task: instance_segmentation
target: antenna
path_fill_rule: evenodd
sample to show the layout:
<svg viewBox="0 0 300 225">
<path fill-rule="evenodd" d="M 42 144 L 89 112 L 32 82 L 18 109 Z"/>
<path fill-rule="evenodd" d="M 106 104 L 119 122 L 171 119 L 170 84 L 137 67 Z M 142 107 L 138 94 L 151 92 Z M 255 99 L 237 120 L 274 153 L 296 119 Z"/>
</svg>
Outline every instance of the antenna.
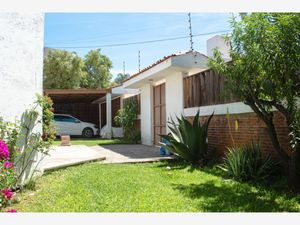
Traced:
<svg viewBox="0 0 300 225">
<path fill-rule="evenodd" d="M 123 61 L 123 75 L 125 75 L 125 61 Z"/>
<path fill-rule="evenodd" d="M 190 37 L 190 50 L 193 51 L 194 51 L 193 46 L 193 41 L 192 26 L 191 19 L 191 15 L 189 12 L 188 14 L 189 22 L 188 20 L 189 24 L 189 28 L 190 34 L 189 33 Z"/>
<path fill-rule="evenodd" d="M 140 49 L 138 52 L 138 70 L 140 73 Z"/>
</svg>

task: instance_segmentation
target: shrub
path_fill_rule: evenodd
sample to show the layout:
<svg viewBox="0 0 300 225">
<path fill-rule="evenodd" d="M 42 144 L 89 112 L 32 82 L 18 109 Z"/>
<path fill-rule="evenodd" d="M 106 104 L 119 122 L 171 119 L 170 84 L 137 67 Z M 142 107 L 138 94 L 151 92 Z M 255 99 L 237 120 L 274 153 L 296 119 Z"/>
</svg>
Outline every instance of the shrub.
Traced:
<svg viewBox="0 0 300 225">
<path fill-rule="evenodd" d="M 171 117 L 171 122 L 168 122 L 168 126 L 171 132 L 170 135 L 159 135 L 168 141 L 166 144 L 162 143 L 161 145 L 166 147 L 169 151 L 179 156 L 184 159 L 193 163 L 198 163 L 202 160 L 207 159 L 207 149 L 208 145 L 207 140 L 207 132 L 209 124 L 213 115 L 213 114 L 209 117 L 207 121 L 201 125 L 199 118 L 199 110 L 193 120 L 193 123 L 191 123 L 182 115 L 180 120 L 177 116 L 178 126 Z"/>
<path fill-rule="evenodd" d="M 138 105 L 136 101 L 135 100 L 125 101 L 123 108 L 119 110 L 115 118 L 114 119 L 118 125 L 122 126 L 123 129 L 124 139 L 131 142 L 136 143 L 140 140 L 140 131 L 138 131 L 135 127 L 135 123 L 137 119 L 137 109 Z"/>
<path fill-rule="evenodd" d="M 275 165 L 270 156 L 264 157 L 262 156 L 260 146 L 259 144 L 253 142 L 239 147 L 228 148 L 229 151 L 225 154 L 224 160 L 223 164 L 218 167 L 226 172 L 229 176 L 237 180 L 244 181 L 248 180 L 261 179 L 267 178 L 270 174 Z"/>
<path fill-rule="evenodd" d="M 0 211 L 2 211 L 5 207 L 9 206 L 12 198 L 14 194 L 13 190 L 16 182 L 16 176 L 12 162 L 10 162 L 10 153 L 8 147 L 4 141 L 0 139 Z"/>
<path fill-rule="evenodd" d="M 3 140 L 6 144 L 10 152 L 10 161 L 13 162 L 16 157 L 18 153 L 17 142 L 19 136 L 20 130 L 20 126 L 16 123 L 6 121 L 5 122 L 1 116 L 0 119 L 0 140 Z"/>
<path fill-rule="evenodd" d="M 53 143 L 56 137 L 56 135 L 57 131 L 53 122 L 54 116 L 53 102 L 50 97 L 46 95 L 44 96 L 37 95 L 37 104 L 42 107 L 43 115 L 42 120 L 43 118 L 43 132 L 42 136 L 45 146 L 46 147 L 50 147 Z"/>
</svg>

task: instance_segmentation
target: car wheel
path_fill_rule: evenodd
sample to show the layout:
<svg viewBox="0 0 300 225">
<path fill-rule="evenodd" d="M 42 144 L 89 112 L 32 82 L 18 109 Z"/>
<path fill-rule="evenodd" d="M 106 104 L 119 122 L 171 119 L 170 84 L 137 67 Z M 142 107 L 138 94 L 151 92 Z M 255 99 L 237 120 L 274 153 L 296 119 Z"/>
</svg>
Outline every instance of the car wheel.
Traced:
<svg viewBox="0 0 300 225">
<path fill-rule="evenodd" d="M 83 133 L 82 131 L 82 136 L 85 138 L 92 138 L 94 135 L 93 130 L 90 128 L 84 128 Z"/>
</svg>

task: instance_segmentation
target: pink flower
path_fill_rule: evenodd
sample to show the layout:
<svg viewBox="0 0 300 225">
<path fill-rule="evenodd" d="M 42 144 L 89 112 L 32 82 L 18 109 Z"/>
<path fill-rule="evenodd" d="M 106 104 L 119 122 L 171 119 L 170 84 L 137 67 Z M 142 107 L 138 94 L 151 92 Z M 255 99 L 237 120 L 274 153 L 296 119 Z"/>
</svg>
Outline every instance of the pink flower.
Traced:
<svg viewBox="0 0 300 225">
<path fill-rule="evenodd" d="M 18 211 L 15 209 L 10 209 L 5 212 L 15 213 Z"/>
<path fill-rule="evenodd" d="M 3 164 L 6 169 L 8 169 L 13 167 L 13 164 L 11 162 L 7 161 L 5 162 L 3 163 L 5 164 Z"/>
<path fill-rule="evenodd" d="M 9 189 L 4 189 L 0 191 L 2 192 L 2 193 L 5 197 L 5 198 L 9 200 L 13 197 L 14 193 Z"/>
<path fill-rule="evenodd" d="M 0 160 L 3 159 L 9 159 L 10 154 L 8 148 L 6 144 L 3 140 L 0 140 Z"/>
</svg>

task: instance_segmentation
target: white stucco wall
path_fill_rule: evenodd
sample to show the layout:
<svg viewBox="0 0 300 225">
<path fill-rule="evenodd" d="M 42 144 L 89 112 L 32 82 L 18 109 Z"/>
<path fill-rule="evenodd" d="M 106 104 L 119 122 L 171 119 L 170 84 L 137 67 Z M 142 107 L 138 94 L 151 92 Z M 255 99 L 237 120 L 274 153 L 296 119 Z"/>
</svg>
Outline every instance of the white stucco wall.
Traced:
<svg viewBox="0 0 300 225">
<path fill-rule="evenodd" d="M 179 72 L 177 72 L 166 77 L 166 84 L 165 82 L 166 87 L 165 91 L 167 92 L 165 93 L 166 99 L 166 117 L 167 121 L 169 121 L 171 117 L 176 121 L 176 116 L 180 116 L 183 112 L 183 73 Z M 167 126 L 167 128 L 167 134 L 169 131 Z"/>
<path fill-rule="evenodd" d="M 223 58 L 226 60 L 230 60 L 230 56 L 229 51 L 230 51 L 230 47 L 229 43 L 226 42 L 223 37 L 219 35 L 216 35 L 211 38 L 207 40 L 207 56 L 212 57 L 213 57 L 213 52 L 215 48 L 218 48 L 221 53 L 223 54 Z"/>
<path fill-rule="evenodd" d="M 153 144 L 152 135 L 152 126 L 153 128 L 152 121 L 152 90 L 152 85 L 149 83 L 141 87 L 141 112 L 140 116 L 141 122 L 141 140 L 142 144 L 148 145 L 152 145 Z"/>
<path fill-rule="evenodd" d="M 0 114 L 4 119 L 9 120 L 19 119 L 25 109 L 36 100 L 35 94 L 37 93 L 42 94 L 43 52 L 44 26 L 44 16 L 40 13 L 31 14 L 9 13 L 0 13 L 0 95 Z"/>
<path fill-rule="evenodd" d="M 42 94 L 43 62 L 44 18 L 43 13 L 0 13 L 0 98 L 0 115 L 6 120 L 15 121 L 16 119 L 20 120 L 22 114 L 27 109 L 36 101 L 36 94 Z M 34 169 L 39 169 L 35 162 L 29 166 L 28 166 L 21 179 L 20 183 L 26 182 L 31 176 Z M 18 143 L 21 150 L 23 150 L 24 142 L 22 135 Z M 30 158 L 35 161 L 41 157 L 41 154 L 35 154 Z M 42 132 L 41 124 L 33 132 Z M 40 113 L 41 117 L 41 109 L 38 109 Z"/>
</svg>

